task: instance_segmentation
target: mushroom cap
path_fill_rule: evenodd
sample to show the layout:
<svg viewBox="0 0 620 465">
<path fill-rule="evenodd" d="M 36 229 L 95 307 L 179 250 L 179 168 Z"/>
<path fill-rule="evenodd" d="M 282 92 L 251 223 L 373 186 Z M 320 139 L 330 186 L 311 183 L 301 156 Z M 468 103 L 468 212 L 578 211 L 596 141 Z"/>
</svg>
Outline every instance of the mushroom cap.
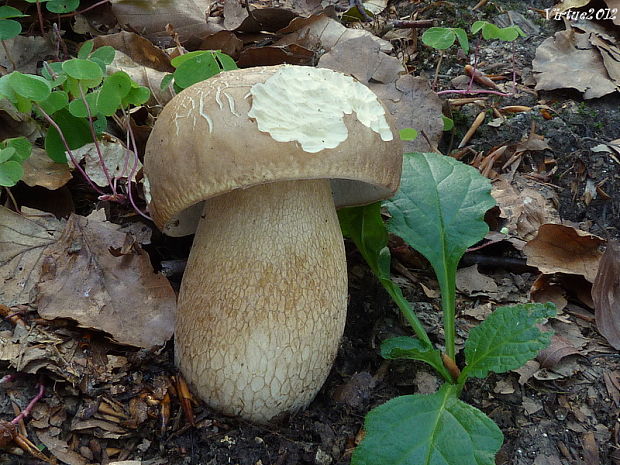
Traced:
<svg viewBox="0 0 620 465">
<path fill-rule="evenodd" d="M 273 182 L 303 179 L 330 179 L 336 207 L 367 204 L 389 197 L 397 190 L 400 179 L 402 159 L 400 143 L 390 115 L 377 98 L 368 88 L 351 77 L 328 69 L 285 65 L 227 71 L 187 88 L 170 101 L 159 116 L 147 143 L 144 167 L 151 199 L 149 210 L 156 224 L 169 236 L 183 236 L 194 232 L 202 211 L 202 201 L 238 189 Z"/>
</svg>

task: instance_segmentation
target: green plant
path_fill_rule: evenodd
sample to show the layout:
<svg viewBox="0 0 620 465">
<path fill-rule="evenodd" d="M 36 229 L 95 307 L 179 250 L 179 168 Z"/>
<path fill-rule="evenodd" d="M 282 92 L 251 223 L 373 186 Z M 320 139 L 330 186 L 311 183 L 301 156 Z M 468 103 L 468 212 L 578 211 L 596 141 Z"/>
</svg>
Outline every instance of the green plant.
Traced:
<svg viewBox="0 0 620 465">
<path fill-rule="evenodd" d="M 444 379 L 444 385 L 434 394 L 397 397 L 374 409 L 367 415 L 365 423 L 366 436 L 353 453 L 352 465 L 390 464 L 415 465 L 424 463 L 442 465 L 491 465 L 504 439 L 496 424 L 479 410 L 458 399 L 468 377 L 484 378 L 491 372 L 502 373 L 519 367 L 549 344 L 551 333 L 540 331 L 535 325 L 554 314 L 553 304 L 523 304 L 499 308 L 470 333 L 464 348 L 465 365 L 461 371 L 456 363 L 455 338 L 455 283 L 457 266 L 466 249 L 482 239 L 488 230 L 483 218 L 485 212 L 495 204 L 490 192 L 490 183 L 473 168 L 451 158 L 435 153 L 410 153 L 404 155 L 401 188 L 395 196 L 384 204 L 391 216 L 387 228 L 381 217 L 379 204 L 340 210 L 339 214 L 344 235 L 352 239 L 373 272 L 396 303 L 417 336 L 391 338 L 381 344 L 381 353 L 384 358 L 420 360 L 431 365 Z M 388 230 L 399 236 L 428 259 L 440 284 L 445 338 L 445 347 L 443 351 L 433 345 L 428 335 L 399 288 L 390 278 L 390 252 L 387 246 Z"/>
<path fill-rule="evenodd" d="M 490 40 L 497 39 L 502 41 L 511 42 L 518 38 L 520 36 L 525 37 L 526 35 L 519 26 L 513 25 L 501 28 L 493 24 L 486 21 L 477 21 L 472 24 L 471 29 L 472 35 L 481 32 L 483 39 Z"/>
<path fill-rule="evenodd" d="M 19 137 L 2 140 L 0 143 L 0 186 L 7 187 L 15 185 L 24 175 L 23 167 L 23 163 L 31 154 L 32 147 L 29 141 L 23 137 Z"/>
<path fill-rule="evenodd" d="M 176 57 L 171 60 L 171 64 L 175 67 L 174 73 L 165 76 L 161 83 L 162 90 L 172 84 L 175 91 L 178 92 L 196 83 L 207 79 L 223 71 L 238 69 L 236 64 L 232 58 L 218 50 L 198 50 L 181 55 Z"/>
<path fill-rule="evenodd" d="M 74 11 L 78 8 L 80 4 L 80 0 L 24 0 L 28 3 L 37 4 L 45 3 L 47 10 L 53 13 L 61 14 L 62 13 L 69 13 Z"/>
<path fill-rule="evenodd" d="M 453 45 L 457 39 L 461 47 L 466 54 L 469 53 L 469 42 L 466 31 L 462 28 L 440 27 L 432 27 L 427 29 L 422 36 L 422 42 L 426 45 L 439 50 L 443 50 L 447 49 Z"/>
<path fill-rule="evenodd" d="M 22 30 L 21 24 L 11 18 L 27 17 L 19 10 L 9 6 L 0 6 L 0 40 L 5 40 L 13 38 L 19 35 Z"/>
<path fill-rule="evenodd" d="M 49 126 L 44 143 L 48 156 L 56 162 L 67 163 L 67 155 L 74 166 L 103 198 L 109 200 L 124 201 L 126 196 L 118 191 L 117 182 L 107 170 L 98 140 L 107 126 L 107 117 L 114 116 L 119 111 L 126 115 L 127 108 L 145 103 L 151 95 L 149 89 L 137 84 L 125 73 L 121 71 L 106 76 L 106 67 L 114 60 L 115 50 L 107 45 L 94 50 L 93 41 L 87 41 L 79 50 L 78 57 L 62 62 L 46 64 L 39 75 L 27 74 L 15 71 L 0 78 L 0 98 L 7 98 L 21 113 L 33 113 L 47 122 Z M 107 179 L 112 194 L 107 194 L 91 181 L 72 154 L 72 150 L 94 141 L 101 168 Z M 138 162 L 132 132 L 127 128 L 128 141 L 127 157 L 133 157 L 130 172 L 126 176 L 128 185 L 133 182 L 138 166 Z M 11 164 L 11 181 L 17 181 L 18 172 L 15 165 Z M 131 190 L 130 184 L 126 190 L 131 202 Z M 15 161 L 12 157 L 6 162 Z"/>
</svg>

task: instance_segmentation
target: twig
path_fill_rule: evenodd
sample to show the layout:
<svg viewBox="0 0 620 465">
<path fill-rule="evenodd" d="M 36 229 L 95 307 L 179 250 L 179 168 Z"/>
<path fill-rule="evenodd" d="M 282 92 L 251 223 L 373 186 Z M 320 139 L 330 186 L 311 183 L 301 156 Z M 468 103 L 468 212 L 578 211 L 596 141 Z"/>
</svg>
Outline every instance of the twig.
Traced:
<svg viewBox="0 0 620 465">
<path fill-rule="evenodd" d="M 39 382 L 38 385 L 39 389 L 38 394 L 34 397 L 23 411 L 11 421 L 12 424 L 16 424 L 29 415 L 31 411 L 34 406 L 43 396 L 45 392 L 45 388 L 43 383 Z"/>
<path fill-rule="evenodd" d="M 36 0 L 37 16 L 38 16 L 39 24 L 42 37 L 44 34 L 44 28 L 43 19 L 40 1 L 38 0 Z"/>
<path fill-rule="evenodd" d="M 59 18 L 72 17 L 86 12 L 96 8 L 104 4 L 108 3 L 112 0 L 102 0 L 82 10 L 69 13 L 61 15 L 59 15 Z"/>
<path fill-rule="evenodd" d="M 421 28 L 425 28 L 434 26 L 435 21 L 428 19 L 426 20 L 398 20 L 390 21 L 386 27 L 393 29 Z"/>
<path fill-rule="evenodd" d="M 15 198 L 10 190 L 7 186 L 3 186 L 7 195 L 10 199 L 14 207 L 16 212 L 19 212 L 20 210 Z"/>
<path fill-rule="evenodd" d="M 461 141 L 458 147 L 459 149 L 465 146 L 483 122 L 486 115 L 486 111 L 481 111 L 477 116 L 469 129 Z"/>
</svg>

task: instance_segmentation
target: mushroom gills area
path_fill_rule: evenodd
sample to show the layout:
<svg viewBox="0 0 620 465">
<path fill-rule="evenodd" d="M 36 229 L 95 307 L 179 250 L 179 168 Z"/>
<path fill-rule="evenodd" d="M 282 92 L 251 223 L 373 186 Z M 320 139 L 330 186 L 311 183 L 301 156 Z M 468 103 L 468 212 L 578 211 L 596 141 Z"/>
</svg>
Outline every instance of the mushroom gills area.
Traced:
<svg viewBox="0 0 620 465">
<path fill-rule="evenodd" d="M 284 412 L 297 410 L 308 405 L 325 381 L 335 357 L 344 328 L 347 302 L 347 272 L 343 241 L 328 180 L 302 180 L 266 184 L 234 192 L 206 201 L 201 221 L 198 227 L 180 291 L 175 336 L 176 363 L 197 394 L 213 407 L 227 414 L 238 415 L 255 422 L 265 422 Z"/>
</svg>

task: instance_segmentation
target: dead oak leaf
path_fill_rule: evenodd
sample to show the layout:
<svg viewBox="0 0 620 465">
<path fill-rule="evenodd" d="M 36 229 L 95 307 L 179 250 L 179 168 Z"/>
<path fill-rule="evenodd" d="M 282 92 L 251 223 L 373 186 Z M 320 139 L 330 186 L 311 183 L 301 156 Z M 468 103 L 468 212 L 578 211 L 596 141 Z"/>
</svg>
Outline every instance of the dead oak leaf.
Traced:
<svg viewBox="0 0 620 465">
<path fill-rule="evenodd" d="M 532 63 L 534 75 L 537 82 L 536 90 L 551 90 L 563 88 L 574 88 L 584 93 L 584 98 L 588 99 L 600 97 L 618 90 L 616 84 L 610 79 L 602 57 L 597 49 L 589 41 L 590 34 L 579 34 L 573 28 L 563 31 L 556 32 L 554 36 L 547 39 L 537 48 L 535 58 Z"/>
<path fill-rule="evenodd" d="M 148 348 L 164 344 L 172 335 L 174 326 L 175 294 L 166 278 L 153 272 L 148 255 L 142 249 L 137 253 L 115 257 L 109 251 L 109 247 L 121 247 L 125 241 L 126 236 L 117 225 L 99 220 L 96 213 L 86 218 L 75 215 L 71 215 L 60 239 L 45 250 L 45 256 L 52 271 L 44 274 L 37 286 L 38 295 L 37 300 L 39 314 L 45 319 L 68 318 L 75 320 L 82 327 L 93 328 L 107 332 L 119 343 Z"/>
<path fill-rule="evenodd" d="M 602 254 L 600 247 L 604 244 L 604 240 L 596 236 L 565 225 L 553 224 L 542 224 L 539 229 L 537 236 L 528 242 L 524 249 L 528 265 L 538 268 L 543 273 L 564 273 L 583 276 L 590 282 L 594 282 Z"/>
<path fill-rule="evenodd" d="M 609 243 L 601 261 L 592 291 L 592 297 L 594 302 L 595 312 L 595 318 L 597 329 L 615 349 L 620 349 L 620 313 L 618 309 L 620 305 L 620 243 L 614 241 Z"/>
</svg>

